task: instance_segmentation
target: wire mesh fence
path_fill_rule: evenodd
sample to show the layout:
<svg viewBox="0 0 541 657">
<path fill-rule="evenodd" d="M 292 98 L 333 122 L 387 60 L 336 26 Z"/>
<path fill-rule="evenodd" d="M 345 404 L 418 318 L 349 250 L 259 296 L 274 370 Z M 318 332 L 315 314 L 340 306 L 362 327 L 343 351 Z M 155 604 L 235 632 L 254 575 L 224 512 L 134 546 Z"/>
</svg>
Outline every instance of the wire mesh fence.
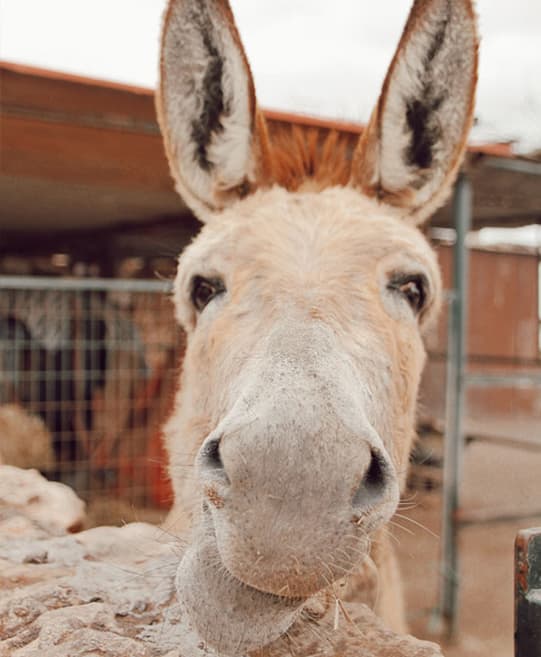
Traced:
<svg viewBox="0 0 541 657">
<path fill-rule="evenodd" d="M 121 499 L 136 506 L 166 505 L 170 499 L 165 473 L 165 459 L 161 444 L 160 428 L 171 409 L 177 371 L 183 349 L 183 336 L 175 322 L 167 284 L 153 281 L 0 277 L 0 461 L 23 467 L 36 467 L 48 477 L 69 484 L 88 502 L 97 496 Z"/>
</svg>

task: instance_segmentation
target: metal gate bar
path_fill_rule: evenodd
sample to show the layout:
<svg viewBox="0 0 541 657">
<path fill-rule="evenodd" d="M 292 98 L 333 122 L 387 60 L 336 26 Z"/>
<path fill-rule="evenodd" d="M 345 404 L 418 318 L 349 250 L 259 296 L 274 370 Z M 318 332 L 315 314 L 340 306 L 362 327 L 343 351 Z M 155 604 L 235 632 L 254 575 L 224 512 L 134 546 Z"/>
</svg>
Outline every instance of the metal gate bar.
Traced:
<svg viewBox="0 0 541 657">
<path fill-rule="evenodd" d="M 464 439 L 463 422 L 465 398 L 464 383 L 464 367 L 466 355 L 466 337 L 468 298 L 468 251 L 466 247 L 466 238 L 471 226 L 472 191 L 470 182 L 464 173 L 460 173 L 456 184 L 453 205 L 456 233 L 453 273 L 453 291 L 450 297 L 446 394 L 446 412 L 442 520 L 442 556 L 441 571 L 442 581 L 439 611 L 450 635 L 456 633 L 459 579 L 459 557 L 457 548 L 456 523 L 455 516 L 460 504 L 460 488 Z"/>
<path fill-rule="evenodd" d="M 444 626 L 448 637 L 453 637 L 458 630 L 459 575 L 458 532 L 461 526 L 490 520 L 478 511 L 478 519 L 460 509 L 460 489 L 465 438 L 464 430 L 465 394 L 468 387 L 495 387 L 512 386 L 518 388 L 537 387 L 541 385 L 541 375 L 536 372 L 498 373 L 466 372 L 467 345 L 466 340 L 468 297 L 468 251 L 466 240 L 472 221 L 472 191 L 471 184 L 465 173 L 461 173 L 457 180 L 454 194 L 453 211 L 456 234 L 453 262 L 453 289 L 450 295 L 448 333 L 445 437 L 442 515 L 442 538 L 440 599 L 437 614 L 438 627 Z M 507 520 L 525 518 L 522 513 L 506 515 Z M 541 167 L 537 166 L 527 171 L 533 175 L 541 175 Z M 516 440 L 515 446 L 519 448 L 532 442 Z M 498 161 L 500 167 L 506 167 L 507 163 Z M 513 161 L 509 162 L 509 169 L 514 167 Z M 500 520 L 495 516 L 492 520 Z"/>
<path fill-rule="evenodd" d="M 98 291 L 136 293 L 169 293 L 172 289 L 172 283 L 168 281 L 159 281 L 130 279 L 82 278 L 68 278 L 48 276 L 0 276 L 0 290 L 36 290 L 81 291 Z"/>
<path fill-rule="evenodd" d="M 541 657 L 541 528 L 522 530 L 518 533 L 515 543 L 515 657 Z"/>
</svg>

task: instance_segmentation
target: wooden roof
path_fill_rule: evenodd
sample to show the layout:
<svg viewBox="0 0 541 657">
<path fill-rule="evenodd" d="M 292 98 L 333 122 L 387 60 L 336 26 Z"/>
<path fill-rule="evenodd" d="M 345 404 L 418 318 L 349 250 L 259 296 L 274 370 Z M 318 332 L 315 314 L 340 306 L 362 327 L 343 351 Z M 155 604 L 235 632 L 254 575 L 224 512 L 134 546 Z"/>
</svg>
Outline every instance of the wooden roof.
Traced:
<svg viewBox="0 0 541 657">
<path fill-rule="evenodd" d="M 0 134 L 1 138 L 0 167 L 0 226 L 5 238 L 9 233 L 16 241 L 29 232 L 46 234 L 118 229 L 128 227 L 184 221 L 188 229 L 193 231 L 196 225 L 188 209 L 175 192 L 169 173 L 155 116 L 153 90 L 94 80 L 7 63 L 0 62 Z M 541 222 L 541 163 L 516 158 L 505 143 L 470 148 L 467 165 L 474 184 L 475 225 L 516 225 Z M 266 111 L 271 126 L 298 125 L 324 131 L 335 129 L 350 137 L 353 145 L 362 129 L 362 125 Z M 451 216 L 448 206 L 438 213 L 433 221 L 434 225 L 450 226 Z"/>
</svg>

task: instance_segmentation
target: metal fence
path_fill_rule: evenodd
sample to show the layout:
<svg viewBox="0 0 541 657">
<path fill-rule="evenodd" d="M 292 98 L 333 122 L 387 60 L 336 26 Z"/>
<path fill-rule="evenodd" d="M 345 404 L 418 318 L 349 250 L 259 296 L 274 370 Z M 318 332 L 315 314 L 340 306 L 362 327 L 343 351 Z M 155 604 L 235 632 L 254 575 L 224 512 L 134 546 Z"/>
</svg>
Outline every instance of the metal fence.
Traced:
<svg viewBox="0 0 541 657">
<path fill-rule="evenodd" d="M 509 389 L 532 388 L 541 388 L 541 375 L 539 371 L 485 371 L 471 372 L 467 365 L 467 320 L 469 285 L 469 251 L 466 239 L 471 228 L 473 207 L 471 183 L 465 174 L 460 174 L 455 189 L 453 213 L 456 232 L 454 255 L 453 287 L 450 303 L 447 357 L 446 414 L 442 517 L 442 538 L 440 602 L 438 612 L 441 625 L 445 626 L 449 637 L 456 636 L 458 628 L 460 573 L 458 532 L 461 528 L 472 524 L 512 520 L 523 520 L 540 515 L 537 511 L 517 509 L 512 514 L 468 512 L 461 507 L 462 474 L 466 435 L 465 422 L 467 415 L 467 390 L 474 388 L 505 388 Z M 519 448 L 541 450 L 540 434 L 536 431 L 533 436 L 525 436 L 518 439 L 508 439 L 507 443 Z M 532 170 L 541 175 L 541 168 L 537 167 Z M 503 168 L 509 165 L 502 163 Z"/>
<path fill-rule="evenodd" d="M 24 467 L 36 467 L 48 477 L 69 484 L 88 502 L 97 497 L 119 498 L 137 506 L 163 505 L 169 502 L 160 432 L 160 427 L 170 411 L 183 345 L 182 333 L 174 321 L 172 304 L 168 294 L 169 285 L 163 282 L 122 280 L 0 277 L 0 460 Z"/>
</svg>

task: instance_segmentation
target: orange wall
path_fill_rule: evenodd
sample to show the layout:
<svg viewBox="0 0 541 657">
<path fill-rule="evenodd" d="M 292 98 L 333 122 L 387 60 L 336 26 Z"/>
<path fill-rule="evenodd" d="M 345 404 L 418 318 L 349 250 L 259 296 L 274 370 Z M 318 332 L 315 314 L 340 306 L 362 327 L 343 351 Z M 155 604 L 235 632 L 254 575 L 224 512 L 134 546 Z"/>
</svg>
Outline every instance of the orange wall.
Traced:
<svg viewBox="0 0 541 657">
<path fill-rule="evenodd" d="M 532 254 L 492 252 L 472 250 L 470 256 L 468 324 L 467 340 L 470 369 L 474 370 L 491 371 L 512 371 L 518 368 L 541 369 L 538 340 L 538 257 Z M 445 362 L 448 313 L 445 307 L 437 327 L 427 337 L 426 343 L 430 356 L 425 373 L 421 394 L 422 414 L 442 418 L 444 411 L 445 377 Z M 475 389 L 468 392 L 468 409 L 472 416 L 491 414 L 510 416 L 524 414 L 541 416 L 541 390 Z M 437 250 L 446 290 L 451 287 L 452 273 L 452 247 L 438 245 Z"/>
</svg>

